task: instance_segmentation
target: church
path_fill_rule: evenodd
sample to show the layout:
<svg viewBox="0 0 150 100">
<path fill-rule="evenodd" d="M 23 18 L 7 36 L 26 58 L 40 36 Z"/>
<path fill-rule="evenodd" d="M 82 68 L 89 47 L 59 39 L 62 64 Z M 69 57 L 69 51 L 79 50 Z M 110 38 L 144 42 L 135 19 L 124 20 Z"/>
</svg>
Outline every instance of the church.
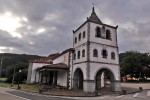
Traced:
<svg viewBox="0 0 150 100">
<path fill-rule="evenodd" d="M 69 89 L 79 89 L 84 91 L 85 92 L 94 92 L 95 90 L 99 90 L 105 87 L 110 87 L 111 91 L 121 91 L 120 80 L 119 54 L 117 40 L 117 30 L 118 26 L 113 26 L 106 24 L 103 23 L 97 15 L 95 11 L 95 8 L 93 6 L 91 15 L 87 19 L 84 23 L 79 26 L 76 30 L 73 30 L 73 48 L 70 48 L 60 53 L 58 53 L 52 54 L 45 58 L 42 58 L 29 61 L 28 74 L 27 79 L 27 83 L 36 83 L 48 85 L 57 85 L 65 87 Z"/>
</svg>

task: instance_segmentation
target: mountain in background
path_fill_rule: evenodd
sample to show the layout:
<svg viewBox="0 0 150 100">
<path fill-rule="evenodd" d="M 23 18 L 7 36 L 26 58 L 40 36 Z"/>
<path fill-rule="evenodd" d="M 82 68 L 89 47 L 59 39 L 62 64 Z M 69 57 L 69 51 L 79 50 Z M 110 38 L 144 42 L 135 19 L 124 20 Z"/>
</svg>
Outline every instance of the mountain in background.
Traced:
<svg viewBox="0 0 150 100">
<path fill-rule="evenodd" d="M 5 78 L 7 70 L 10 66 L 15 65 L 18 63 L 24 63 L 28 64 L 28 61 L 34 59 L 43 58 L 43 56 L 34 55 L 24 54 L 19 54 L 5 53 L 0 53 L 0 68 L 2 64 L 2 76 L 4 76 Z"/>
</svg>

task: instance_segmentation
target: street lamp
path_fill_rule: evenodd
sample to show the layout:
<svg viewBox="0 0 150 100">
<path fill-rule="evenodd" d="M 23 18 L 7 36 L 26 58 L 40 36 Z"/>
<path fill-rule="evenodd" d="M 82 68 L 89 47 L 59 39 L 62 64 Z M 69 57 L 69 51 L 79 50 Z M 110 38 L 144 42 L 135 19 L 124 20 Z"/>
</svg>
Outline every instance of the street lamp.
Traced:
<svg viewBox="0 0 150 100">
<path fill-rule="evenodd" d="M 22 71 L 20 68 L 18 75 L 18 85 L 17 89 L 19 90 L 21 88 L 19 84 L 20 82 L 20 74 Z"/>
</svg>

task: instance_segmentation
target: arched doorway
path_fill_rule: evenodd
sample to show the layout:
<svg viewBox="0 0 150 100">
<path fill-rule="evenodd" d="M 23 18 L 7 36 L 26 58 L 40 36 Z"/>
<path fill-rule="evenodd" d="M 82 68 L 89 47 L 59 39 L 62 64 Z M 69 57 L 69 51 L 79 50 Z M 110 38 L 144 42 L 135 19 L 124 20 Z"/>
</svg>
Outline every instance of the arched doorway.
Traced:
<svg viewBox="0 0 150 100">
<path fill-rule="evenodd" d="M 104 68 L 100 69 L 97 73 L 95 78 L 96 82 L 96 90 L 100 90 L 100 89 L 104 88 L 108 90 L 113 90 L 113 87 L 114 75 L 110 70 L 106 68 Z"/>
<path fill-rule="evenodd" d="M 77 68 L 75 72 L 74 71 L 73 84 L 73 88 L 76 89 L 83 89 L 83 74 L 80 68 Z"/>
</svg>

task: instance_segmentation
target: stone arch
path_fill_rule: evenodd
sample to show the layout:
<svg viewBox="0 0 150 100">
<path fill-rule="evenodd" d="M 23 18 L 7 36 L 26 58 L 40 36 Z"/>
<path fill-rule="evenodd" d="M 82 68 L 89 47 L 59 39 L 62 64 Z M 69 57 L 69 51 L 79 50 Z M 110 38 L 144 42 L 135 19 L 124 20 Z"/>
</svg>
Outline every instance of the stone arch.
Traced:
<svg viewBox="0 0 150 100">
<path fill-rule="evenodd" d="M 84 81 L 83 71 L 79 68 L 78 68 L 74 71 L 73 78 L 73 88 L 76 89 L 83 89 L 83 79 Z"/>
<path fill-rule="evenodd" d="M 100 90 L 102 88 L 107 88 L 108 90 L 112 90 L 112 92 L 114 88 L 113 83 L 116 79 L 115 76 L 114 72 L 109 68 L 105 67 L 101 68 L 98 70 L 97 71 L 95 74 L 95 88 L 96 90 Z"/>
</svg>

